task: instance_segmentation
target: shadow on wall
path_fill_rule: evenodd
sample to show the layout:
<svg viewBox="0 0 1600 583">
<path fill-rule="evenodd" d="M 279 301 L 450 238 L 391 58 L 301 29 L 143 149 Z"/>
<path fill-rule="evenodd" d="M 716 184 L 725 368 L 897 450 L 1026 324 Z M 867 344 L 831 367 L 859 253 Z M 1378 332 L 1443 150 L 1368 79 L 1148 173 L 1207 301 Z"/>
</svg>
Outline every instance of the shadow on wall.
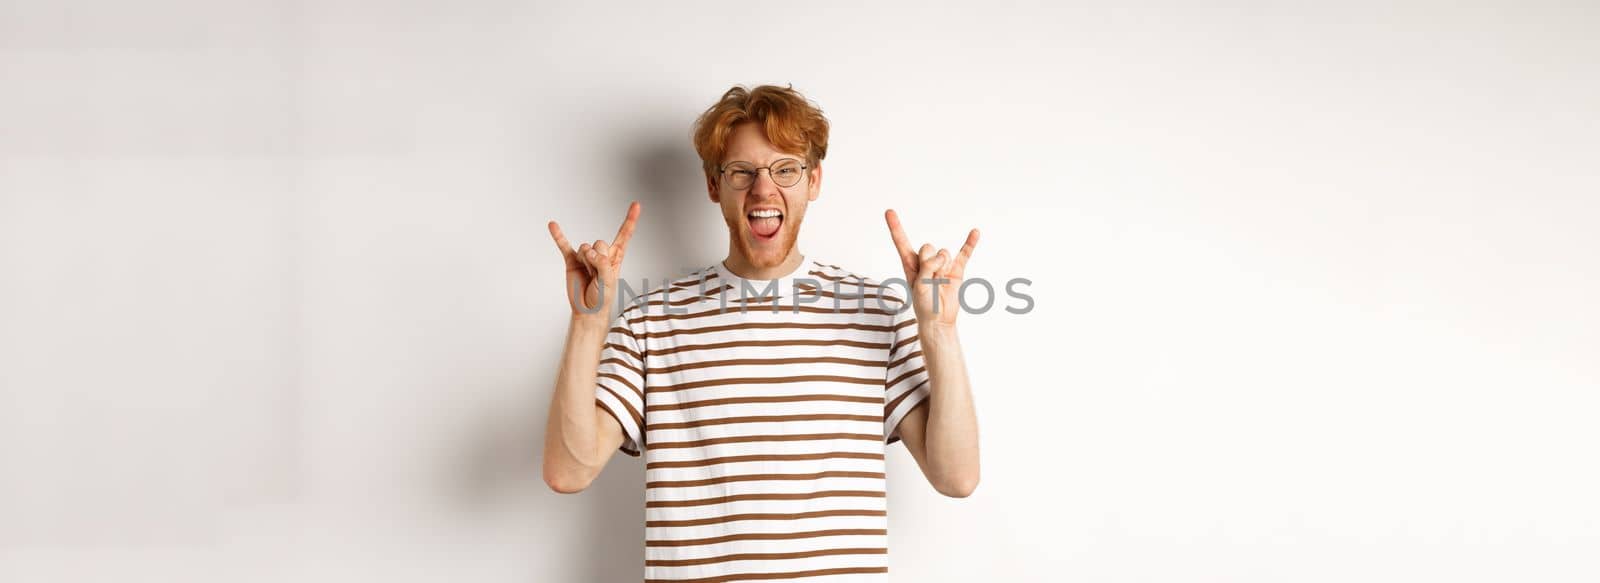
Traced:
<svg viewBox="0 0 1600 583">
<path fill-rule="evenodd" d="M 639 226 L 624 266 L 624 275 L 635 281 L 648 276 L 654 285 L 663 278 L 674 278 L 714 264 L 726 254 L 726 229 L 717 206 L 708 198 L 699 159 L 691 143 L 687 124 L 675 124 L 639 134 L 619 136 L 615 142 L 631 170 L 627 193 L 619 193 L 613 206 L 621 212 L 635 195 L 643 207 Z"/>
<path fill-rule="evenodd" d="M 576 495 L 561 495 L 557 503 L 580 504 L 584 508 L 577 514 L 584 523 L 580 525 L 543 524 L 542 528 L 570 528 L 583 534 L 574 538 L 586 541 L 579 547 L 588 551 L 572 558 L 575 564 L 559 570 L 584 574 L 579 580 L 601 582 L 638 580 L 644 571 L 644 496 L 642 460 L 617 452 L 600 475 L 587 489 Z"/>
<path fill-rule="evenodd" d="M 608 208 L 625 209 L 630 200 L 638 200 L 642 206 L 640 221 L 628 251 L 623 276 L 636 281 L 648 277 L 652 286 L 719 261 L 726 252 L 725 230 L 716 206 L 707 197 L 699 159 L 692 148 L 686 124 L 662 124 L 653 130 L 619 135 L 612 142 L 630 167 L 627 192 L 620 192 Z M 644 571 L 645 531 L 643 459 L 615 453 L 607 467 L 583 495 L 586 502 L 583 514 L 591 520 L 586 548 L 605 550 L 586 554 L 586 581 L 636 581 Z"/>
<path fill-rule="evenodd" d="M 460 457 L 454 475 L 458 509 L 469 510 L 487 523 L 503 522 L 505 512 L 515 516 L 517 531 L 531 529 L 538 532 L 524 539 L 535 545 L 553 542 L 586 552 L 558 555 L 560 563 L 527 565 L 538 581 L 637 581 L 643 570 L 643 486 L 642 461 L 617 452 L 591 486 L 576 494 L 559 494 L 548 489 L 541 476 L 542 450 L 552 382 L 560 354 L 541 355 L 533 385 L 516 390 L 517 399 L 484 408 Z M 484 388 L 483 394 L 505 394 L 501 390 Z M 532 498 L 532 506 L 520 504 Z"/>
<path fill-rule="evenodd" d="M 510 391 L 517 399 L 483 411 L 481 422 L 472 424 L 474 435 L 465 436 L 456 485 L 460 504 L 483 512 L 505 508 L 496 502 L 521 496 L 516 490 L 533 487 L 541 494 L 532 511 L 533 527 L 543 531 L 538 540 L 564 533 L 568 547 L 590 551 L 566 556 L 567 564 L 538 566 L 541 576 L 600 582 L 637 580 L 644 569 L 644 460 L 616 452 L 596 480 L 580 494 L 564 495 L 551 492 L 539 477 L 540 458 L 553 381 L 561 354 L 536 354 L 538 363 L 526 389 Z M 586 211 L 620 219 L 631 200 L 638 200 L 644 209 L 630 245 L 623 275 L 636 285 L 646 277 L 652 285 L 716 263 L 726 252 L 726 231 L 716 205 L 707 198 L 700 163 L 690 142 L 688 125 L 675 118 L 659 124 L 633 124 L 602 141 L 597 157 L 624 160 L 628 167 L 622 190 L 594 203 Z M 543 512 L 541 506 L 568 505 L 573 512 Z M 546 517 L 566 516 L 564 524 Z M 558 339 L 565 331 L 551 331 Z"/>
</svg>

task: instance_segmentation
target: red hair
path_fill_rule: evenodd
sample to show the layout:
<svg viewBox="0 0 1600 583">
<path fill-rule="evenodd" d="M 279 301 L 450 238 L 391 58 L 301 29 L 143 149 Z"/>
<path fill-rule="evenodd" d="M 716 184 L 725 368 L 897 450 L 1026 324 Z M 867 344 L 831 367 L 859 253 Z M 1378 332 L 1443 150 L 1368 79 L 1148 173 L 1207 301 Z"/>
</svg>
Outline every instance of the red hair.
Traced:
<svg viewBox="0 0 1600 583">
<path fill-rule="evenodd" d="M 751 89 L 736 85 L 724 93 L 718 102 L 706 110 L 695 122 L 692 140 L 708 178 L 713 177 L 726 150 L 727 140 L 736 124 L 746 121 L 758 122 L 769 142 L 781 151 L 802 152 L 809 167 L 816 167 L 826 155 L 829 125 L 820 108 L 789 86 L 761 85 Z"/>
</svg>

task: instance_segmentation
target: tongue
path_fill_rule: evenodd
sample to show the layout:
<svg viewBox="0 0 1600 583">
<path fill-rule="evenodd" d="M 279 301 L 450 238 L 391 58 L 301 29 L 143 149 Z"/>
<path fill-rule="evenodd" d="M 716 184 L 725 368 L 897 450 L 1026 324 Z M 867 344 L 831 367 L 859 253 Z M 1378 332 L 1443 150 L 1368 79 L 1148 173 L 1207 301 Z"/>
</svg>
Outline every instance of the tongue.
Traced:
<svg viewBox="0 0 1600 583">
<path fill-rule="evenodd" d="M 751 229 L 756 234 L 762 237 L 770 237 L 777 232 L 781 224 L 782 219 L 777 217 L 769 218 L 754 218 L 750 220 Z"/>
</svg>

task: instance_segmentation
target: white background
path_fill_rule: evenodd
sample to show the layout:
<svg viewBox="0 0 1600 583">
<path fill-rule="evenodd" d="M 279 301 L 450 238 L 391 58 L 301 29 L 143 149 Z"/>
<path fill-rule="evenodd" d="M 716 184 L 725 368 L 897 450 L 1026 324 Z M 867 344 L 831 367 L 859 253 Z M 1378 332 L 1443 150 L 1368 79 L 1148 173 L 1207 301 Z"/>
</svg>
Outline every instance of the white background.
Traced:
<svg viewBox="0 0 1600 583">
<path fill-rule="evenodd" d="M 812 205 L 800 246 L 807 254 L 880 279 L 897 273 L 881 211 L 899 209 L 914 240 L 955 247 L 970 226 L 984 230 L 970 276 L 1032 279 L 1036 311 L 964 316 L 962 327 L 981 425 L 983 482 L 966 500 L 938 496 L 900 445 L 890 451 L 892 575 L 904 582 L 1029 581 L 1597 581 L 1600 543 L 1600 307 L 1600 11 L 1588 2 L 1179 3 L 1147 6 L 884 3 L 612 3 L 320 1 L 0 2 L 0 581 L 636 582 L 643 571 L 642 461 L 618 455 L 591 489 L 569 497 L 548 491 L 538 472 L 543 425 L 566 316 L 558 258 L 543 225 L 557 218 L 574 238 L 611 237 L 630 199 L 645 205 L 625 277 L 654 279 L 721 259 L 726 238 L 688 142 L 689 123 L 732 84 L 789 83 L 820 104 L 834 125 L 821 199 Z"/>
</svg>

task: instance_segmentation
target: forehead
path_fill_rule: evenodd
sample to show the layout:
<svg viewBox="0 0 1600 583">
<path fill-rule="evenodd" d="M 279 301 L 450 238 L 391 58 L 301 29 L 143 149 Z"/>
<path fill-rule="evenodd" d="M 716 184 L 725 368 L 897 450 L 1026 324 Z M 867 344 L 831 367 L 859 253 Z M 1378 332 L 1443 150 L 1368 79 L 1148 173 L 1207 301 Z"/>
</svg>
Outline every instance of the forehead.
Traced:
<svg viewBox="0 0 1600 583">
<path fill-rule="evenodd" d="M 758 165 L 766 164 L 784 158 L 802 159 L 803 154 L 779 151 L 765 136 L 758 124 L 751 122 L 741 122 L 734 127 L 728 139 L 724 156 L 724 162 L 743 161 L 752 162 Z"/>
</svg>

